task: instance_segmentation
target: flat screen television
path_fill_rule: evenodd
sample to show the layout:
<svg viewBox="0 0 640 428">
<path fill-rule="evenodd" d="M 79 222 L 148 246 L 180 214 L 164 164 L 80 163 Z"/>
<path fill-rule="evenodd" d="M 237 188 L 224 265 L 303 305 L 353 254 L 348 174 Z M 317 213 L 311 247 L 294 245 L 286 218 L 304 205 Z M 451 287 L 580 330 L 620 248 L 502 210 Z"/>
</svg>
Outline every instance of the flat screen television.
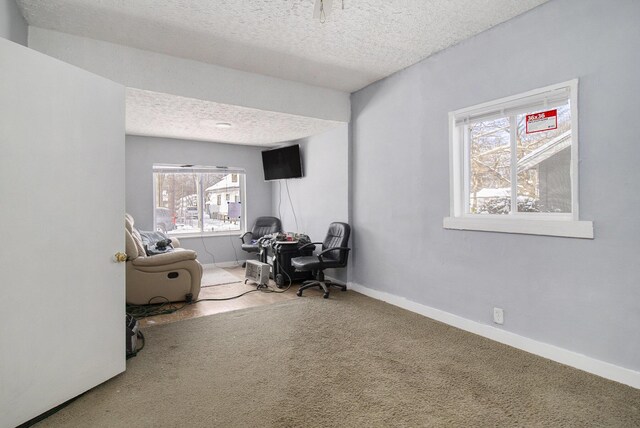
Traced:
<svg viewBox="0 0 640 428">
<path fill-rule="evenodd" d="M 293 178 L 298 178 L 303 177 L 299 146 L 299 144 L 279 148 L 270 150 L 262 151 L 263 168 L 265 180 L 273 180 Z"/>
</svg>

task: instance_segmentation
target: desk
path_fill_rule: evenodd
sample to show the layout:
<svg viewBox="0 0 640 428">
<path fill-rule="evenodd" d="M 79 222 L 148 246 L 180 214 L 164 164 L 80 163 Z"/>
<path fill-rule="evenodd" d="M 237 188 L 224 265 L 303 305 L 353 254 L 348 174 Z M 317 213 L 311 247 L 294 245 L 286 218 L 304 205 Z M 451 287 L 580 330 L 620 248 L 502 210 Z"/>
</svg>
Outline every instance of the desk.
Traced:
<svg viewBox="0 0 640 428">
<path fill-rule="evenodd" d="M 289 284 L 289 278 L 292 282 L 308 280 L 313 277 L 311 272 L 302 272 L 296 271 L 291 265 L 291 259 L 296 257 L 313 255 L 314 246 L 309 246 L 303 250 L 299 250 L 298 241 L 277 241 L 272 245 L 264 246 L 265 252 L 265 260 L 261 260 L 272 265 L 272 277 L 279 288 Z"/>
</svg>

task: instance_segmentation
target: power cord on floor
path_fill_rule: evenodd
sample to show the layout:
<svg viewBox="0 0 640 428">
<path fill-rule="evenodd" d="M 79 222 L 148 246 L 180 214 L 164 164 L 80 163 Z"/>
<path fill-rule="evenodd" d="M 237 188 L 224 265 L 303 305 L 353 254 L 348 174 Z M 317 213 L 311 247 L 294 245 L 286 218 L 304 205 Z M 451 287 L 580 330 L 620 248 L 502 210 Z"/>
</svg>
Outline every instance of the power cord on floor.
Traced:
<svg viewBox="0 0 640 428">
<path fill-rule="evenodd" d="M 137 319 L 144 318 L 152 316 L 170 314 L 178 311 L 190 304 L 186 302 L 181 305 L 177 305 L 165 297 L 163 296 L 155 296 L 148 300 L 147 305 L 126 304 L 126 312 Z M 163 299 L 164 301 L 160 303 L 155 303 L 153 302 L 158 299 Z"/>
<path fill-rule="evenodd" d="M 206 301 L 223 301 L 232 300 L 243 296 L 250 293 L 258 291 L 263 291 L 258 288 L 251 290 L 245 292 L 238 295 L 225 298 L 209 298 L 199 299 L 191 303 L 193 304 Z"/>
<path fill-rule="evenodd" d="M 254 292 L 281 293 L 285 292 L 291 287 L 292 283 L 291 279 L 288 274 L 284 272 L 287 276 L 289 280 L 288 286 L 281 290 L 277 290 L 270 287 L 264 288 L 259 285 L 256 289 L 249 290 L 240 294 L 234 296 L 219 298 L 205 298 L 187 302 L 180 305 L 170 302 L 165 296 L 156 296 L 150 299 L 147 305 L 140 305 L 126 304 L 126 312 L 135 318 L 139 319 L 159 315 L 172 314 L 186 307 L 200 302 L 213 301 L 226 301 L 236 299 Z M 154 305 L 153 301 L 158 299 L 164 299 L 165 301 Z"/>
<path fill-rule="evenodd" d="M 288 284 L 286 288 L 282 289 L 281 289 L 270 287 L 268 292 L 281 293 L 283 293 L 290 289 L 291 286 L 293 281 L 289 274 L 279 265 L 278 266 L 279 273 L 283 273 L 287 276 L 288 280 Z"/>
</svg>

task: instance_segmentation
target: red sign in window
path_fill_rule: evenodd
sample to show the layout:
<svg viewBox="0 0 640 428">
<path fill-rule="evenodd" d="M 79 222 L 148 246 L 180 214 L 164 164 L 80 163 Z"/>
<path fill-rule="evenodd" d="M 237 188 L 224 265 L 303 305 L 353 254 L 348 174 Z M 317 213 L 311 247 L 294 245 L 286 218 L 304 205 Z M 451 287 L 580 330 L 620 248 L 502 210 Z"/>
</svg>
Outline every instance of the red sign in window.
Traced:
<svg viewBox="0 0 640 428">
<path fill-rule="evenodd" d="M 557 129 L 557 108 L 552 110 L 526 115 L 526 134 L 546 131 L 554 129 Z"/>
</svg>

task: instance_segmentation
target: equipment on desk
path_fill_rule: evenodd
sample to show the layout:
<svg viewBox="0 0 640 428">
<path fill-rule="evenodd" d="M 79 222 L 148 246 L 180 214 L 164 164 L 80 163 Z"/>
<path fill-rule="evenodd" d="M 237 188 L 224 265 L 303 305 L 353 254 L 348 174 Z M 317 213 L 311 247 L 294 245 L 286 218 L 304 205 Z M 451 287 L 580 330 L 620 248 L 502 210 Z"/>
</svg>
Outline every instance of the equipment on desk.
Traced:
<svg viewBox="0 0 640 428">
<path fill-rule="evenodd" d="M 303 290 L 313 287 L 319 287 L 324 291 L 323 298 L 329 298 L 329 286 L 339 287 L 342 291 L 346 291 L 346 285 L 334 283 L 325 279 L 324 274 L 324 269 L 333 268 L 341 268 L 346 267 L 350 248 L 347 247 L 350 234 L 350 227 L 347 223 L 337 222 L 332 222 L 330 226 L 324 241 L 320 242 L 307 244 L 309 246 L 322 245 L 321 252 L 316 255 L 298 257 L 291 259 L 291 264 L 297 271 L 310 272 L 314 273 L 315 279 L 304 282 L 297 292 L 297 296 L 302 296 Z M 299 250 L 304 251 L 306 246 L 302 246 Z"/>
<path fill-rule="evenodd" d="M 312 254 L 315 247 L 308 247 L 301 251 L 300 248 L 310 243 L 310 239 L 307 235 L 289 232 L 266 235 L 259 242 L 260 250 L 260 261 L 272 264 L 272 277 L 280 289 L 288 283 L 295 281 L 302 281 L 312 278 L 310 272 L 296 272 L 291 265 L 291 259 L 295 257 Z"/>
<path fill-rule="evenodd" d="M 242 243 L 241 249 L 249 253 L 258 253 L 260 250 L 259 241 L 266 235 L 270 235 L 276 233 L 280 233 L 282 229 L 281 222 L 279 218 L 268 216 L 265 216 L 257 218 L 251 231 L 247 232 L 240 236 Z M 243 263 L 243 267 L 247 266 Z"/>
<path fill-rule="evenodd" d="M 292 232 L 279 232 L 266 235 L 262 238 L 263 243 L 262 246 L 264 247 L 268 245 L 281 244 L 295 244 L 300 243 L 305 244 L 310 242 L 310 239 L 308 235 Z"/>
</svg>

